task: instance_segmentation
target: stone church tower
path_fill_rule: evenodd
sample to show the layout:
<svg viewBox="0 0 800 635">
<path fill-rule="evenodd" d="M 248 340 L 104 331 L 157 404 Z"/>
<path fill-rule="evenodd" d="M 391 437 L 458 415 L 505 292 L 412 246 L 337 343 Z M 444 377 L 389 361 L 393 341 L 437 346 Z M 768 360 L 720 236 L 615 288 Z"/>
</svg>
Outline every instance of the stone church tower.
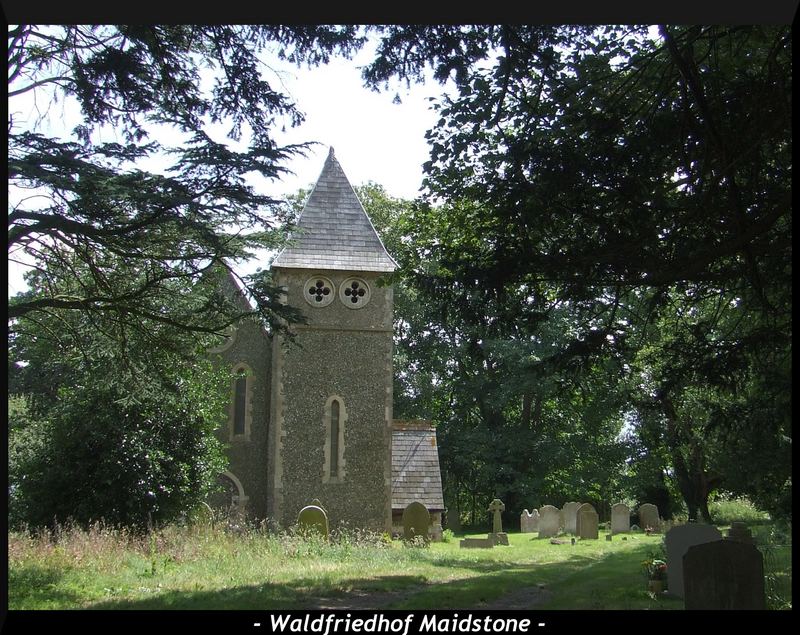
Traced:
<svg viewBox="0 0 800 635">
<path fill-rule="evenodd" d="M 379 276 L 394 271 L 397 266 L 387 252 L 331 149 L 319 178 L 302 211 L 291 244 L 277 256 L 272 265 L 276 283 L 286 289 L 285 302 L 301 310 L 308 322 L 292 326 L 298 337 L 291 344 L 277 334 L 272 338 L 269 428 L 267 435 L 266 515 L 285 527 L 295 523 L 299 510 L 316 498 L 324 505 L 332 525 L 346 524 L 385 532 L 391 527 L 392 363 L 393 294 L 391 286 L 379 285 Z"/>
</svg>

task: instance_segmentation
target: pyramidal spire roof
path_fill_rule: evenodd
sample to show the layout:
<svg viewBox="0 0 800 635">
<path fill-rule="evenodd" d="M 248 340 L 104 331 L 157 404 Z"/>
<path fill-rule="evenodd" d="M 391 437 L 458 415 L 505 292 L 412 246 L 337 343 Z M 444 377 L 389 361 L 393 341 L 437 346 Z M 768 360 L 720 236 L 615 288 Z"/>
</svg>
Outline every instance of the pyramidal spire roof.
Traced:
<svg viewBox="0 0 800 635">
<path fill-rule="evenodd" d="M 389 256 L 376 231 L 336 158 L 332 146 L 321 173 L 299 217 L 297 228 L 291 237 L 291 243 L 274 260 L 273 267 L 391 272 L 397 268 L 395 261 Z"/>
</svg>

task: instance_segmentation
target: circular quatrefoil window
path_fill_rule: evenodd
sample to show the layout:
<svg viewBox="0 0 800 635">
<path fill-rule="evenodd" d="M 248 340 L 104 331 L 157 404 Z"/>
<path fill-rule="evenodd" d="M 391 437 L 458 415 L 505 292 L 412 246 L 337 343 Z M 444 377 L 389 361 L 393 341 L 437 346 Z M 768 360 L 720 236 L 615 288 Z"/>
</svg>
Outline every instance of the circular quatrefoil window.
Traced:
<svg viewBox="0 0 800 635">
<path fill-rule="evenodd" d="M 363 307 L 369 302 L 370 296 L 370 289 L 366 282 L 358 278 L 349 278 L 342 283 L 339 292 L 340 299 L 348 308 L 357 309 Z"/>
<path fill-rule="evenodd" d="M 320 307 L 326 306 L 332 302 L 335 296 L 334 290 L 334 286 L 330 280 L 321 276 L 311 277 L 305 284 L 304 291 L 304 296 L 307 302 L 313 306 Z"/>
</svg>

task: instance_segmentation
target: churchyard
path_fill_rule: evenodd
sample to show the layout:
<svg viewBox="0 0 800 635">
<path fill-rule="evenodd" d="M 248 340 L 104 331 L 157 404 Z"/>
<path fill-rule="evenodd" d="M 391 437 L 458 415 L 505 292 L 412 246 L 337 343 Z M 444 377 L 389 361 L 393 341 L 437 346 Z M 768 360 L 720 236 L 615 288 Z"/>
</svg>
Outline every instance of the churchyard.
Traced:
<svg viewBox="0 0 800 635">
<path fill-rule="evenodd" d="M 328 541 L 318 531 L 305 535 L 269 533 L 257 528 L 233 529 L 220 524 L 202 524 L 189 527 L 170 526 L 139 537 L 99 527 L 86 530 L 63 529 L 56 535 L 9 534 L 9 608 L 14 609 L 288 609 L 312 608 L 373 609 L 551 609 L 683 610 L 685 600 L 675 595 L 650 593 L 642 565 L 645 560 L 665 557 L 662 535 L 638 531 L 610 536 L 609 525 L 601 524 L 597 539 L 573 538 L 563 533 L 551 538 L 510 527 L 506 535 L 509 544 L 486 549 L 462 549 L 459 538 L 485 539 L 486 533 L 455 537 L 447 530 L 443 542 L 405 541 L 357 531 L 332 531 Z M 751 527 L 754 540 L 764 557 L 768 608 L 791 608 L 791 546 L 776 546 L 786 542 L 786 536 L 777 536 L 771 523 Z"/>
</svg>

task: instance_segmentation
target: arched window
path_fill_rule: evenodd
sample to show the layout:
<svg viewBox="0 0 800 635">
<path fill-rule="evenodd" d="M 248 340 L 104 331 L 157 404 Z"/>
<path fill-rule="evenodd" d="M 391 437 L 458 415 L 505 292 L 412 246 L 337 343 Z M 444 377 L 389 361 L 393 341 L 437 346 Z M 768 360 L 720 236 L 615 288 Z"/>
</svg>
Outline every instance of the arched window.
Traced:
<svg viewBox="0 0 800 635">
<path fill-rule="evenodd" d="M 330 441 L 331 446 L 330 457 L 330 476 L 333 478 L 338 478 L 339 474 L 338 456 L 339 450 L 339 400 L 334 400 L 331 405 Z"/>
<path fill-rule="evenodd" d="M 247 389 L 247 379 L 244 373 L 235 378 L 234 387 L 234 404 L 233 435 L 245 435 L 245 417 Z"/>
<path fill-rule="evenodd" d="M 344 479 L 345 473 L 344 446 L 344 432 L 347 415 L 343 400 L 338 396 L 332 396 L 326 401 L 323 420 L 325 434 L 323 478 L 323 482 L 328 483 L 340 482 Z"/>
<path fill-rule="evenodd" d="M 253 377 L 252 372 L 246 364 L 238 363 L 233 370 L 232 390 L 229 423 L 229 432 L 231 440 L 241 439 L 249 440 L 251 431 L 252 413 L 252 395 Z"/>
</svg>

